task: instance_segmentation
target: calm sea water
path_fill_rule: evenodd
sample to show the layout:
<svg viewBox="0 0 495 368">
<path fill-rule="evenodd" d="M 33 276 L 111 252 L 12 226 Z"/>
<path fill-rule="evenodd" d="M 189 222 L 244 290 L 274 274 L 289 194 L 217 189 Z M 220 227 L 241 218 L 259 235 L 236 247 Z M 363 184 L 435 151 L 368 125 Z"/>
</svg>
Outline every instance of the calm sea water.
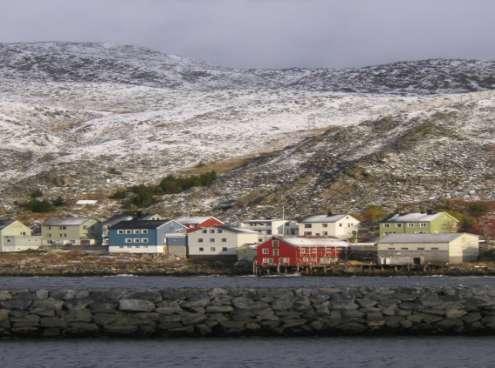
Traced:
<svg viewBox="0 0 495 368">
<path fill-rule="evenodd" d="M 387 367 L 396 368 L 454 368 L 463 367 L 490 368 L 495 367 L 495 338 L 456 337 L 422 338 L 339 338 L 225 339 L 132 340 L 104 340 L 100 339 L 88 340 L 10 341 L 0 342 L 0 367 L 11 368 L 90 368 L 94 367 L 115 368 L 196 367 L 215 368 L 219 367 L 232 368 L 240 367 L 247 368 L 279 367 L 292 368 L 310 367 L 381 368 Z"/>
<path fill-rule="evenodd" d="M 246 287 L 252 288 L 261 287 L 330 287 L 339 286 L 343 287 L 352 286 L 404 286 L 408 287 L 421 286 L 464 286 L 468 287 L 491 286 L 495 287 L 495 277 L 445 277 L 437 276 L 426 277 L 421 276 L 415 277 L 398 276 L 388 277 L 257 277 L 253 276 L 239 277 L 214 276 L 200 277 L 182 277 L 144 276 L 140 277 L 134 276 L 112 276 L 108 277 L 0 277 L 0 288 L 54 288 L 65 287 L 69 288 L 98 287 L 110 288 L 115 287 L 142 288 L 164 288 L 168 287 L 179 288 Z"/>
</svg>

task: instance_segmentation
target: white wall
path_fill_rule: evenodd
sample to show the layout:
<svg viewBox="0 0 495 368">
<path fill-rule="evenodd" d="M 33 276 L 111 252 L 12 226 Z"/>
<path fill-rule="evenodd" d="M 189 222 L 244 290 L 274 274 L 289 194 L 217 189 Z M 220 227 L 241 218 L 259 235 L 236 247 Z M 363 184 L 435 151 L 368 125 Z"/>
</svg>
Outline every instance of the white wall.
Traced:
<svg viewBox="0 0 495 368">
<path fill-rule="evenodd" d="M 352 216 L 346 216 L 346 217 L 334 223 L 307 223 L 309 224 L 301 223 L 299 225 L 299 236 L 318 236 L 325 237 L 323 236 L 333 237 L 341 239 L 349 239 L 353 237 L 354 233 L 358 231 L 358 227 L 360 222 Z M 305 227 L 310 224 L 310 227 Z"/>
<path fill-rule="evenodd" d="M 4 236 L 3 239 L 2 244 L 0 247 L 0 252 L 18 252 L 28 250 L 34 250 L 39 248 L 42 244 L 42 240 L 41 236 Z"/>
<path fill-rule="evenodd" d="M 189 256 L 231 256 L 237 254 L 236 249 L 241 246 L 247 244 L 252 244 L 258 242 L 259 235 L 255 233 L 239 233 L 213 227 L 211 228 L 201 229 L 188 234 L 188 240 Z"/>
<path fill-rule="evenodd" d="M 166 245 L 155 245 L 141 246 L 143 245 L 137 246 L 130 246 L 124 245 L 126 246 L 109 246 L 108 253 L 121 253 L 144 254 L 148 253 L 155 254 L 165 254 Z"/>
</svg>

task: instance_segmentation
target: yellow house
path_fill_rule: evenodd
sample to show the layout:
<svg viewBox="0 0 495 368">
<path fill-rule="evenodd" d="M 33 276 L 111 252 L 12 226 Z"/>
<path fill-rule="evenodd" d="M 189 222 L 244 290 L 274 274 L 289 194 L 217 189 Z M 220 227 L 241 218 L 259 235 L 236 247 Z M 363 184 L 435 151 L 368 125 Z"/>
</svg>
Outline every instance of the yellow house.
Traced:
<svg viewBox="0 0 495 368">
<path fill-rule="evenodd" d="M 101 224 L 97 220 L 86 218 L 81 218 L 70 217 L 61 219 L 55 218 L 49 219 L 43 223 L 41 231 L 42 233 L 43 244 L 48 245 L 96 245 L 101 240 Z"/>
<path fill-rule="evenodd" d="M 10 252 L 21 251 L 31 249 L 38 249 L 41 245 L 41 237 L 37 236 L 32 236 L 32 232 L 30 228 L 19 221 L 15 220 L 10 220 L 0 219 L 0 252 Z"/>
</svg>

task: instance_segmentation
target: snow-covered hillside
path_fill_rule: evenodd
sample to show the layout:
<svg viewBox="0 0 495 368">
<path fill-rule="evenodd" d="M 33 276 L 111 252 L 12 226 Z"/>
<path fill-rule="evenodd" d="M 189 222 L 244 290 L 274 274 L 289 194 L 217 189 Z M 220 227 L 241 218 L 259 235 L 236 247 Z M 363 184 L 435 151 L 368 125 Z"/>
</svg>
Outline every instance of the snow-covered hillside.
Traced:
<svg viewBox="0 0 495 368">
<path fill-rule="evenodd" d="M 20 43 L 0 44 L 0 79 L 13 79 L 29 81 L 90 82 L 121 83 L 162 88 L 188 88 L 192 89 L 233 88 L 287 88 L 316 91 L 407 94 L 413 93 L 426 94 L 474 91 L 495 89 L 495 62 L 489 61 L 442 59 L 434 59 L 394 63 L 370 67 L 338 70 L 324 68 L 314 69 L 297 68 L 274 70 L 243 70 L 215 67 L 193 61 L 189 59 L 165 54 L 142 47 L 95 43 L 78 43 L 47 42 L 43 43 Z"/>
<path fill-rule="evenodd" d="M 0 44 L 0 186 L 3 207 L 11 209 L 14 200 L 23 198 L 30 189 L 39 188 L 50 195 L 82 196 L 86 194 L 107 193 L 121 186 L 154 181 L 167 174 L 181 171 L 201 163 L 216 162 L 238 157 L 254 157 L 261 153 L 282 150 L 284 159 L 266 172 L 282 171 L 284 181 L 302 174 L 310 165 L 317 153 L 335 161 L 334 165 L 382 151 L 383 137 L 359 128 L 371 121 L 380 121 L 386 117 L 401 117 L 395 131 L 407 130 L 410 122 L 436 111 L 459 110 L 457 116 L 470 109 L 469 100 L 477 106 L 469 124 L 478 133 L 469 135 L 473 144 L 485 145 L 495 136 L 491 127 L 494 99 L 493 91 L 453 95 L 446 92 L 465 92 L 495 89 L 495 63 L 458 60 L 429 60 L 338 71 L 325 69 L 241 70 L 214 67 L 139 47 L 88 43 L 26 43 L 20 44 Z M 253 172 L 232 173 L 223 194 L 212 197 L 211 205 L 225 197 L 241 197 L 261 183 L 252 182 Z M 330 128 L 349 133 L 345 139 L 324 135 Z M 317 150 L 293 152 L 293 148 L 310 141 Z M 333 156 L 340 148 L 345 145 L 346 155 Z M 463 121 L 456 118 L 451 123 L 463 127 Z M 325 143 L 324 147 L 317 144 L 321 138 Z"/>
</svg>

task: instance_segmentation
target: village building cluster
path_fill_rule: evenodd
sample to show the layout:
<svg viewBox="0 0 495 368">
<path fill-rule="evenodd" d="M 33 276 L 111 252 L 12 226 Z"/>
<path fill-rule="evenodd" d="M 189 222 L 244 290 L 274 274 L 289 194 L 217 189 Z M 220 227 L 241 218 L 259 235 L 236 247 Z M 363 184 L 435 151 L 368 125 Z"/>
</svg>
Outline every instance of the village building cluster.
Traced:
<svg viewBox="0 0 495 368">
<path fill-rule="evenodd" d="M 158 215 L 135 217 L 128 215 L 117 215 L 101 222 L 94 219 L 71 217 L 59 219 L 53 217 L 43 222 L 38 233 L 18 220 L 0 220 L 0 252 L 13 252 L 31 249 L 71 246 L 78 247 L 101 247 L 111 253 L 136 253 L 165 254 L 171 257 L 198 259 L 233 259 L 251 261 L 256 270 L 267 269 L 279 271 L 297 270 L 306 267 L 323 267 L 371 253 L 374 264 L 388 266 L 443 264 L 454 264 L 478 260 L 480 239 L 478 235 L 457 232 L 459 220 L 445 212 L 397 214 L 379 224 L 379 238 L 372 242 L 359 243 L 360 220 L 348 214 L 333 214 L 309 216 L 298 222 L 284 219 L 261 219 L 247 220 L 236 225 L 228 224 L 212 216 L 194 216 L 165 219 Z"/>
</svg>

